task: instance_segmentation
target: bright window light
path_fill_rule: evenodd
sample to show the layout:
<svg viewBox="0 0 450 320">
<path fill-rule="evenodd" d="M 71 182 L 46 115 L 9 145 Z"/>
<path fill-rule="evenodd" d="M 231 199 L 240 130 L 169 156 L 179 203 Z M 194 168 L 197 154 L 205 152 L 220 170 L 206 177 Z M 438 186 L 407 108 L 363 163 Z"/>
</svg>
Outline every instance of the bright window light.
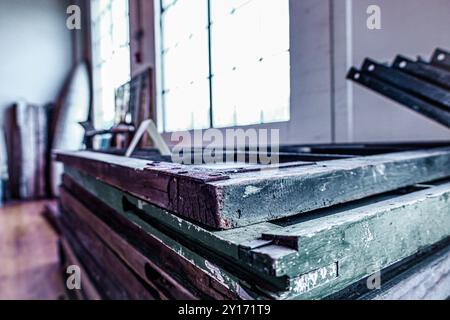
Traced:
<svg viewBox="0 0 450 320">
<path fill-rule="evenodd" d="M 91 24 L 93 68 L 94 92 L 94 120 L 96 128 L 108 128 L 112 126 L 114 121 L 115 101 L 115 90 L 123 84 L 130 80 L 130 66 L 129 15 L 128 0 L 91 0 Z"/>
<path fill-rule="evenodd" d="M 288 121 L 290 117 L 290 68 L 289 45 L 289 0 L 183 0 L 169 1 L 161 1 L 162 51 L 162 97 L 164 117 L 164 130 L 169 131 L 249 125 L 273 122 Z"/>
</svg>

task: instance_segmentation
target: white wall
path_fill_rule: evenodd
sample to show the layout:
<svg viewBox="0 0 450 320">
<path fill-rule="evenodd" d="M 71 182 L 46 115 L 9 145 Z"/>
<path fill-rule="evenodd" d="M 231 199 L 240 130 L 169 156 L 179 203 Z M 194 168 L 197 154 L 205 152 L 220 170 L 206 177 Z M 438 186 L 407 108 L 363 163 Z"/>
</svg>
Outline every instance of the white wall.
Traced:
<svg viewBox="0 0 450 320">
<path fill-rule="evenodd" d="M 54 101 L 72 65 L 72 35 L 66 27 L 66 11 L 69 1 L 63 0 L 0 0 L 0 120 L 3 125 L 2 116 L 4 109 L 20 98 L 33 103 L 42 104 Z M 0 162 L 4 154 L 0 141 Z"/>
<path fill-rule="evenodd" d="M 399 53 L 413 57 L 419 54 L 427 58 L 436 46 L 450 49 L 450 0 L 290 0 L 291 76 L 291 122 L 263 125 L 259 127 L 280 129 L 281 143 L 369 141 L 429 140 L 440 139 L 450 139 L 450 131 L 417 114 L 366 89 L 352 84 L 345 79 L 347 72 L 352 65 L 359 66 L 363 59 L 368 56 L 381 61 L 389 61 Z M 152 1 L 143 1 L 143 28 L 145 32 L 143 43 L 143 62 L 140 66 L 133 61 L 133 70 L 138 71 L 143 65 L 157 67 L 155 37 L 155 20 L 150 18 L 154 11 Z M 368 16 L 366 12 L 367 7 L 373 4 L 380 5 L 382 12 L 382 30 L 371 31 L 367 29 L 366 22 Z M 136 0 L 131 0 L 132 20 L 136 19 Z M 131 46 L 134 53 L 137 47 L 135 41 Z M 135 22 L 132 26 L 132 34 L 137 28 Z"/>
</svg>

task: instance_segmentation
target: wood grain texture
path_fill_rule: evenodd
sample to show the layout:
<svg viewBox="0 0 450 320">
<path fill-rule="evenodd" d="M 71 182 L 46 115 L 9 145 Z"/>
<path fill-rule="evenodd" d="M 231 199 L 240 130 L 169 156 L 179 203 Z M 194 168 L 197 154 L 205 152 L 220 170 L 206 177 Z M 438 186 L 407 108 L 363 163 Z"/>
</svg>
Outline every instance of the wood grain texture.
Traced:
<svg viewBox="0 0 450 320">
<path fill-rule="evenodd" d="M 251 272 L 265 274 L 265 283 L 273 283 L 287 277 L 287 281 L 276 283 L 283 286 L 276 294 L 272 290 L 264 291 L 277 299 L 310 298 L 324 298 L 332 292 L 338 292 L 354 282 L 418 253 L 424 248 L 434 244 L 450 236 L 450 213 L 448 209 L 449 204 L 450 184 L 446 183 L 433 186 L 423 186 L 400 193 L 395 192 L 328 209 L 323 209 L 309 216 L 300 215 L 275 223 L 266 222 L 246 227 L 222 231 L 209 231 L 134 197 L 74 170 L 70 170 L 66 173 L 97 197 L 108 203 L 114 210 L 134 220 L 136 216 L 151 222 L 156 228 L 164 229 L 166 233 L 191 242 L 185 244 L 212 258 L 210 251 Z M 140 225 L 142 221 L 135 220 Z"/>
<path fill-rule="evenodd" d="M 92 280 L 93 284 L 97 289 L 102 298 L 108 300 L 125 300 L 130 298 L 126 290 L 117 283 L 117 279 L 112 278 L 113 274 L 104 269 L 100 261 L 96 260 L 91 251 L 83 245 L 82 241 L 78 239 L 67 223 L 62 219 L 61 225 L 64 236 L 75 254 L 82 264 L 84 270 L 87 270 L 89 278 Z"/>
<path fill-rule="evenodd" d="M 441 179 L 450 176 L 450 148 L 438 148 L 437 149 L 403 152 L 357 158 L 326 161 L 314 165 L 294 164 L 281 168 L 240 173 L 229 172 L 225 174 L 219 170 L 208 170 L 165 163 L 156 163 L 138 159 L 132 159 L 111 155 L 88 152 L 59 152 L 57 158 L 67 166 L 74 168 L 149 202 L 206 226 L 222 229 L 246 226 L 260 222 L 277 219 L 311 211 L 420 183 Z"/>
<path fill-rule="evenodd" d="M 93 195 L 79 187 L 74 180 L 64 176 L 64 187 L 77 196 L 80 202 L 87 203 L 91 211 L 118 234 L 129 242 L 133 247 L 137 249 L 146 257 L 172 277 L 182 284 L 197 296 L 204 298 L 225 299 L 235 299 L 241 297 L 249 297 L 249 295 L 232 276 L 216 267 L 214 263 L 209 262 L 200 256 L 158 230 L 140 217 L 129 213 L 119 213 L 100 201 Z M 229 290 L 233 287 L 236 291 Z M 119 202 L 123 199 L 117 198 Z"/>
<path fill-rule="evenodd" d="M 69 240 L 70 244 L 74 245 L 75 241 L 79 241 L 84 250 L 88 251 L 93 263 L 97 266 L 97 270 L 103 274 L 101 278 L 107 278 L 115 289 L 111 288 L 107 293 L 107 297 L 111 299 L 153 300 L 158 299 L 158 300 L 166 298 L 156 290 L 150 290 L 152 289 L 119 258 L 93 231 L 90 227 L 84 223 L 71 211 L 64 209 L 61 214 L 63 223 L 66 227 L 65 234 L 67 234 L 67 228 L 71 228 L 74 238 Z M 95 280 L 101 281 L 104 279 L 96 278 Z M 92 270 L 88 267 L 88 272 Z"/>
<path fill-rule="evenodd" d="M 80 290 L 76 290 L 70 291 L 76 296 L 78 300 L 101 300 L 102 297 L 98 290 L 93 283 L 88 273 L 74 252 L 69 243 L 66 239 L 62 238 L 60 240 L 60 249 L 62 252 L 62 259 L 63 257 L 62 266 L 62 273 L 67 276 L 66 271 L 69 266 L 77 266 L 80 268 L 81 276 L 82 281 Z"/>
<path fill-rule="evenodd" d="M 75 214 L 85 225 L 90 227 L 95 233 L 101 239 L 120 257 L 122 261 L 146 282 L 150 286 L 156 290 L 164 293 L 164 298 L 171 299 L 191 300 L 196 298 L 190 292 L 181 286 L 164 271 L 147 258 L 116 233 L 101 220 L 94 215 L 90 210 L 64 189 L 60 189 L 61 202 L 63 206 Z M 159 274 L 160 276 L 149 279 L 150 274 Z"/>
</svg>

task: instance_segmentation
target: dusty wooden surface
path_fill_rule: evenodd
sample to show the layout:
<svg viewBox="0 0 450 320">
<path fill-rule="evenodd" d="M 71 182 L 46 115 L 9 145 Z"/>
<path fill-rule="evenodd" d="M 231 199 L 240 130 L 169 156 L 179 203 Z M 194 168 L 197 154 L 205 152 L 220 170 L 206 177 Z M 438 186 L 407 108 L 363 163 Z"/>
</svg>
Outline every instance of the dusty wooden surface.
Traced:
<svg viewBox="0 0 450 320">
<path fill-rule="evenodd" d="M 300 216 L 273 223 L 266 222 L 243 228 L 223 231 L 209 231 L 133 197 L 73 170 L 68 170 L 73 179 L 121 214 L 142 226 L 149 224 L 185 244 L 184 250 L 195 247 L 196 251 L 211 261 L 221 261 L 220 267 L 222 272 L 229 270 L 240 279 L 251 279 L 248 273 L 244 275 L 244 271 L 258 272 L 259 281 L 252 279 L 251 282 L 266 287 L 270 284 L 283 291 L 272 295 L 278 299 L 307 298 L 324 298 L 332 292 L 336 292 L 369 275 L 417 253 L 424 247 L 432 245 L 449 236 L 449 214 L 448 207 L 450 183 L 433 186 L 424 186 L 401 193 L 396 192 L 345 206 L 323 210 L 315 214 L 315 218 Z M 324 278 L 316 278 L 316 274 L 328 275 Z M 218 255 L 224 259 L 218 260 Z"/>
<path fill-rule="evenodd" d="M 152 300 L 160 298 L 150 290 L 148 290 L 148 286 L 141 282 L 139 278 L 128 268 L 122 262 L 110 248 L 97 237 L 89 227 L 81 223 L 73 215 L 65 211 L 62 217 L 63 232 L 69 241 L 74 247 L 74 252 L 80 259 L 81 264 L 89 259 L 91 263 L 84 265 L 89 275 L 99 288 L 103 288 L 107 285 L 107 290 L 104 290 L 104 298 L 116 300 Z M 96 275 L 93 271 L 97 271 Z"/>
<path fill-rule="evenodd" d="M 62 266 L 64 269 L 74 265 L 79 267 L 82 275 L 82 283 L 81 290 L 73 290 L 72 294 L 73 293 L 77 300 L 101 300 L 102 298 L 100 293 L 93 283 L 90 277 L 88 272 L 84 269 L 83 265 L 78 258 L 71 247 L 67 240 L 61 237 L 60 242 L 60 248 L 62 255 Z"/>
<path fill-rule="evenodd" d="M 57 158 L 68 167 L 72 167 L 141 199 L 173 212 L 178 215 L 216 229 L 232 229 L 303 213 L 355 200 L 412 185 L 445 178 L 450 176 L 450 148 L 438 148 L 434 149 L 403 152 L 356 158 L 325 161 L 318 163 L 296 162 L 289 164 L 283 164 L 282 168 L 269 167 L 259 171 L 219 170 L 207 169 L 196 166 L 185 166 L 164 162 L 156 162 L 84 151 L 78 152 L 59 152 Z"/>
<path fill-rule="evenodd" d="M 60 192 L 62 202 L 65 208 L 70 208 L 64 211 L 64 215 L 72 215 L 74 219 L 79 219 L 78 224 L 93 231 L 89 236 L 101 239 L 121 260 L 115 264 L 114 273 L 117 273 L 117 265 L 122 263 L 128 266 L 138 276 L 158 293 L 159 299 L 176 299 L 185 300 L 196 299 L 191 293 L 182 287 L 162 270 L 155 265 L 147 258 L 116 233 L 106 224 L 102 220 L 98 218 L 66 191 L 62 188 Z M 149 278 L 149 270 L 151 270 L 156 274 L 161 276 Z M 126 275 L 118 279 L 122 282 L 126 282 Z M 71 227 L 76 227 L 72 223 Z"/>
<path fill-rule="evenodd" d="M 157 266 L 176 279 L 181 280 L 190 291 L 196 293 L 201 297 L 217 299 L 235 299 L 239 297 L 248 295 L 239 285 L 235 277 L 226 272 L 222 272 L 211 262 L 207 261 L 199 255 L 183 246 L 132 214 L 122 214 L 113 210 L 82 189 L 78 187 L 75 182 L 65 177 L 64 182 L 73 193 L 88 204 L 92 209 L 91 213 L 106 223 L 129 242 L 133 246 L 154 262 Z M 83 206 L 80 202 L 72 201 L 62 198 L 63 206 L 73 211 L 80 211 L 78 207 Z M 240 294 L 234 294 L 227 289 L 232 287 Z"/>
<path fill-rule="evenodd" d="M 57 236 L 41 214 L 46 201 L 15 204 L 12 204 L 0 209 L 0 259 L 2 266 L 0 270 L 0 299 L 39 299 L 52 300 L 64 297 L 64 288 L 60 274 L 57 244 Z"/>
</svg>

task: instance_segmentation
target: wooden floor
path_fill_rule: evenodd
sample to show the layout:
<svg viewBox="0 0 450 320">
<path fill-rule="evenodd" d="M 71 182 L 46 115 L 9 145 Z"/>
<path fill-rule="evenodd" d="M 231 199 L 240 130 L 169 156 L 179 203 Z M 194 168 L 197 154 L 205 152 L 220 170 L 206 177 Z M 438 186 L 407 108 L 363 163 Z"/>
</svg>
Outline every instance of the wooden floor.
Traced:
<svg viewBox="0 0 450 320">
<path fill-rule="evenodd" d="M 0 209 L 0 299 L 17 299 L 21 300 L 30 299 L 48 300 L 64 298 L 64 292 L 63 283 L 60 276 L 57 248 L 57 236 L 41 214 L 45 201 L 34 202 L 10 204 Z"/>
</svg>

